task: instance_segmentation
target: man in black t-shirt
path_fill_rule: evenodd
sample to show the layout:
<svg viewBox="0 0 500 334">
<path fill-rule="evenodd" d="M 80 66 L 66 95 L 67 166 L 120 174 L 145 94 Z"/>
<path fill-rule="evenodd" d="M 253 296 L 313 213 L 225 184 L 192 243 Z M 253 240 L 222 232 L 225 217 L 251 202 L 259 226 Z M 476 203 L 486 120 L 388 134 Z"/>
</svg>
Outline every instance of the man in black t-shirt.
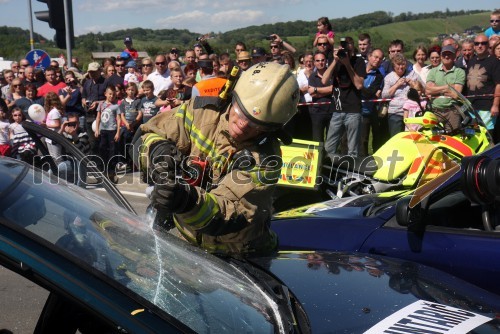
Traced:
<svg viewBox="0 0 500 334">
<path fill-rule="evenodd" d="M 325 144 L 325 149 L 327 153 L 331 158 L 336 155 L 339 143 L 343 133 L 342 129 L 345 129 L 347 137 L 348 155 L 358 157 L 358 152 L 361 118 L 361 92 L 366 74 L 366 66 L 363 59 L 355 56 L 354 40 L 350 37 L 341 39 L 341 46 L 334 56 L 334 60 L 329 66 L 322 79 L 322 83 L 326 86 L 331 77 L 333 80 L 333 95 L 334 111 L 331 119 Z"/>
<path fill-rule="evenodd" d="M 497 143 L 500 141 L 500 126 L 497 120 L 499 112 L 500 96 L 500 61 L 495 57 L 490 55 L 488 47 L 488 38 L 484 35 L 477 35 L 474 41 L 474 48 L 476 55 L 471 58 L 467 66 L 467 95 L 473 96 L 478 95 L 480 96 L 469 98 L 475 110 L 477 110 L 486 124 L 488 129 L 492 134 L 494 142 Z"/>
</svg>

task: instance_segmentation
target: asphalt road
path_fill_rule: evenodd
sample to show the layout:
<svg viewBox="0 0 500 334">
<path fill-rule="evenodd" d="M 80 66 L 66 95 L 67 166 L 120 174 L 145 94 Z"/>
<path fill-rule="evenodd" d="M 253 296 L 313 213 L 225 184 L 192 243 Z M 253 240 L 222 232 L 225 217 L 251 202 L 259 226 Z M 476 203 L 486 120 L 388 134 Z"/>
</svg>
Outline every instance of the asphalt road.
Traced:
<svg viewBox="0 0 500 334">
<path fill-rule="evenodd" d="M 47 291 L 26 279 L 12 272 L 6 268 L 0 266 L 0 334 L 6 334 L 10 332 L 17 334 L 33 333 L 35 327 L 48 295 Z M 146 185 L 141 182 L 138 173 L 128 173 L 120 178 L 117 186 L 134 208 L 139 215 L 145 214 L 149 201 L 145 194 Z M 89 191 L 93 192 L 104 198 L 111 199 L 101 187 L 89 187 Z"/>
</svg>

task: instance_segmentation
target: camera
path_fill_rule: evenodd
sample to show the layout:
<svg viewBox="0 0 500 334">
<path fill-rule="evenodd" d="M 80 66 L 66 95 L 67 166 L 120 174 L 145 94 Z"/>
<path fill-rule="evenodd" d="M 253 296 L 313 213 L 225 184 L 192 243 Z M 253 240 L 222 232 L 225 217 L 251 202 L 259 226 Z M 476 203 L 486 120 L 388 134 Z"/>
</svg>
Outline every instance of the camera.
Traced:
<svg viewBox="0 0 500 334">
<path fill-rule="evenodd" d="M 270 40 L 270 41 L 274 40 L 274 36 L 273 35 L 269 35 L 265 37 L 266 40 Z"/>
<path fill-rule="evenodd" d="M 482 156 L 462 157 L 462 168 L 463 172 L 461 180 L 461 189 L 470 201 L 483 205 L 488 204 L 492 204 L 497 196 L 500 196 L 500 160 L 493 160 L 488 157 Z"/>
<path fill-rule="evenodd" d="M 344 49 L 345 49 L 349 46 L 348 45 L 345 38 L 341 38 L 340 43 L 341 47 Z"/>
<path fill-rule="evenodd" d="M 347 50 L 348 45 L 345 38 L 341 38 L 340 44 L 342 49 L 339 49 L 337 52 L 337 56 L 341 59 L 347 57 L 347 53 L 346 48 Z"/>
</svg>

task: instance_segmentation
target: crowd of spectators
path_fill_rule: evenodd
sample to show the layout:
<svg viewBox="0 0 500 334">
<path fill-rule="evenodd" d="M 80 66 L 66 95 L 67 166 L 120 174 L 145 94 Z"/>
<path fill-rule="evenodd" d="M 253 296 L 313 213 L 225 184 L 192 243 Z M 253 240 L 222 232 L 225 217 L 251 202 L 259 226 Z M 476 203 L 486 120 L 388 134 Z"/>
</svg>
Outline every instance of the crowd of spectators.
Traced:
<svg viewBox="0 0 500 334">
<path fill-rule="evenodd" d="M 262 61 L 270 61 L 288 65 L 296 75 L 301 95 L 298 115 L 286 126 L 295 138 L 325 142 L 325 151 L 331 157 L 341 154 L 363 157 L 376 150 L 391 136 L 399 132 L 418 129 L 405 127 L 403 119 L 412 116 L 419 107 L 409 103 L 406 96 L 409 89 L 414 88 L 431 100 L 436 112 L 447 122 L 451 133 L 461 120 L 453 111 L 453 103 L 445 92 L 448 85 L 469 96 L 473 105 L 480 113 L 496 142 L 500 141 L 500 122 L 496 122 L 500 99 L 500 12 L 494 11 L 491 15 L 491 28 L 472 39 L 458 41 L 450 37 L 445 39 L 438 45 L 419 45 L 413 52 L 411 61 L 405 57 L 404 43 L 400 40 L 392 40 L 386 49 L 373 47 L 370 35 L 366 33 L 359 34 L 356 41 L 351 37 L 337 38 L 326 16 L 317 20 L 318 33 L 314 37 L 313 52 L 301 53 L 277 34 L 269 35 L 269 50 L 260 47 L 248 48 L 244 42 L 236 42 L 233 53 L 216 53 L 204 37 L 183 52 L 175 46 L 166 53 L 140 59 L 130 36 L 124 38 L 125 49 L 118 57 L 90 63 L 84 72 L 75 56 L 67 66 L 60 67 L 54 60 L 44 71 L 32 67 L 26 58 L 12 64 L 11 69 L 1 72 L 0 129 L 0 154 L 28 160 L 34 154 L 29 143 L 15 142 L 24 136 L 20 119 L 30 119 L 29 108 L 35 104 L 44 106 L 47 117 L 41 124 L 79 142 L 87 153 L 102 157 L 121 156 L 110 165 L 106 165 L 109 174 L 132 167 L 132 162 L 126 150 L 140 124 L 146 122 L 157 114 L 179 106 L 185 101 L 200 95 L 218 95 L 233 67 L 237 66 L 243 71 Z M 62 168 L 68 170 L 68 163 L 60 161 L 61 149 L 47 140 L 49 151 Z M 26 149 L 31 155 L 20 156 Z"/>
</svg>

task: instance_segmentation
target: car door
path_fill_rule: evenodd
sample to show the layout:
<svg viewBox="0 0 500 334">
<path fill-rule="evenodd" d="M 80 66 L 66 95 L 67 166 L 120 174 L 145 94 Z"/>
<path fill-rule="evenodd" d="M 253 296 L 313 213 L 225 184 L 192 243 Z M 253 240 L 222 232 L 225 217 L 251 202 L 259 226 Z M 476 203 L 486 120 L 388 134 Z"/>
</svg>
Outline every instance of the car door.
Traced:
<svg viewBox="0 0 500 334">
<path fill-rule="evenodd" d="M 415 261 L 441 269 L 477 285 L 500 294 L 498 283 L 500 279 L 500 266 L 496 260 L 500 257 L 500 231 L 486 231 L 483 226 L 481 207 L 470 202 L 459 188 L 458 182 L 454 182 L 451 186 L 441 189 L 430 196 L 428 209 L 423 220 L 425 227 L 420 233 L 397 224 L 395 215 L 381 228 L 373 232 L 362 246 L 361 251 L 378 254 Z M 500 215 L 493 215 L 493 221 Z"/>
</svg>

